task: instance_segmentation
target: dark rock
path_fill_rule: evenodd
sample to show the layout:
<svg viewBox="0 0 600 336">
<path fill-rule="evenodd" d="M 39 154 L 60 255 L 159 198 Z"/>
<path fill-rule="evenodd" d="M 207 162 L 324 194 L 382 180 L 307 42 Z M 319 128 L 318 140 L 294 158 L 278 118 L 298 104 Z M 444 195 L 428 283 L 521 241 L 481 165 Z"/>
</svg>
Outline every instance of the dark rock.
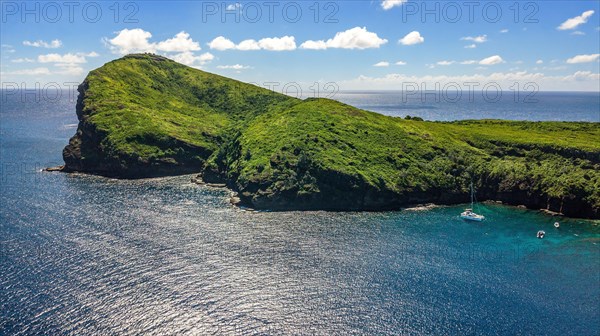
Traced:
<svg viewBox="0 0 600 336">
<path fill-rule="evenodd" d="M 60 165 L 62 166 L 50 167 L 44 168 L 43 171 L 50 172 L 60 172 L 64 171 L 64 165 Z"/>
</svg>

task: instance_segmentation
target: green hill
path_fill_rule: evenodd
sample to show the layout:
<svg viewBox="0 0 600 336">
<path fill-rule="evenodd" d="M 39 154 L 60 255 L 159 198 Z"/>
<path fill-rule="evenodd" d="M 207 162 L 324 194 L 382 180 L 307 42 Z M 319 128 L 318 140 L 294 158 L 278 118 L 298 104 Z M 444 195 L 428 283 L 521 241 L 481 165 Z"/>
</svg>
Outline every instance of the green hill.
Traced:
<svg viewBox="0 0 600 336">
<path fill-rule="evenodd" d="M 223 142 L 229 131 L 239 123 L 271 109 L 281 109 L 294 103 L 295 99 L 282 95 L 276 95 L 271 91 L 187 67 L 160 56 L 144 54 L 127 56 L 111 62 L 91 72 L 80 86 L 77 107 L 77 114 L 80 121 L 76 136 L 71 139 L 63 154 L 68 169 L 117 177 L 133 178 L 147 176 L 157 176 L 200 171 L 205 161 Z"/>
<path fill-rule="evenodd" d="M 465 202 L 469 197 L 467 188 L 471 179 L 476 183 L 479 199 L 491 199 L 513 204 L 562 212 L 570 216 L 600 218 L 600 123 L 490 121 L 432 122 L 394 118 L 358 109 L 333 100 L 321 99 L 299 100 L 251 85 L 191 68 L 159 56 L 146 54 L 125 56 L 91 72 L 81 86 L 77 112 L 80 121 L 78 131 L 63 152 L 66 171 L 79 171 L 124 178 L 133 178 L 201 172 L 204 181 L 225 184 L 239 192 L 242 204 L 261 209 L 381 210 L 428 202 L 450 204 Z"/>
</svg>

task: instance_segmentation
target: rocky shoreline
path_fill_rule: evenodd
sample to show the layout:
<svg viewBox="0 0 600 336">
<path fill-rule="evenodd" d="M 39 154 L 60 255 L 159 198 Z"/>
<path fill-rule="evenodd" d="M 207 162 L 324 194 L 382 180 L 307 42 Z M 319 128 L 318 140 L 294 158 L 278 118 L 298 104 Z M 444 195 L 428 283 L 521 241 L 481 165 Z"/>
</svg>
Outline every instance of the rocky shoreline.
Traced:
<svg viewBox="0 0 600 336">
<path fill-rule="evenodd" d="M 242 208 L 245 210 L 292 211 L 302 210 L 325 211 L 366 211 L 370 212 L 385 211 L 412 210 L 425 210 L 440 206 L 450 206 L 460 204 L 467 204 L 469 200 L 463 197 L 454 202 L 442 203 L 429 202 L 398 204 L 396 206 L 384 207 L 362 208 L 350 209 L 328 208 L 316 206 L 303 208 L 299 208 L 292 206 L 257 208 L 256 205 L 241 197 L 238 191 L 233 190 L 227 183 L 207 183 L 202 178 L 202 173 L 191 178 L 191 182 L 198 185 L 216 188 L 223 188 L 231 191 L 230 203 L 234 206 Z M 490 199 L 485 199 L 481 203 L 498 204 L 516 207 L 524 209 L 540 211 L 547 215 L 558 217 L 573 217 L 557 211 L 553 211 L 547 208 L 542 208 L 529 206 L 515 202 Z M 585 218 L 598 219 L 594 217 L 582 217 Z"/>
<path fill-rule="evenodd" d="M 369 212 L 388 211 L 411 210 L 415 211 L 426 210 L 440 206 L 450 206 L 460 204 L 467 204 L 468 200 L 464 197 L 459 199 L 455 202 L 440 203 L 424 201 L 421 203 L 410 203 L 402 204 L 398 203 L 393 206 L 384 206 L 347 209 L 332 207 L 306 206 L 301 208 L 291 205 L 267 207 L 256 207 L 256 205 L 248 201 L 248 197 L 244 198 L 240 196 L 239 192 L 232 189 L 228 183 L 213 183 L 205 182 L 202 178 L 202 173 L 191 177 L 190 182 L 197 185 L 221 189 L 226 189 L 231 191 L 230 202 L 232 205 L 247 211 L 265 210 L 266 211 L 296 211 L 300 210 L 309 211 L 332 211 L 336 212 L 345 211 L 365 211 Z M 571 216 L 558 211 L 554 211 L 548 208 L 544 208 L 523 204 L 512 201 L 489 199 L 483 199 L 482 203 L 507 205 L 523 209 L 536 210 L 550 216 L 558 217 L 562 217 L 594 219 L 600 219 L 592 215 L 591 217 Z M 64 165 L 61 166 L 44 168 L 43 171 L 48 172 L 57 172 L 72 173 L 76 171 L 66 169 Z"/>
</svg>

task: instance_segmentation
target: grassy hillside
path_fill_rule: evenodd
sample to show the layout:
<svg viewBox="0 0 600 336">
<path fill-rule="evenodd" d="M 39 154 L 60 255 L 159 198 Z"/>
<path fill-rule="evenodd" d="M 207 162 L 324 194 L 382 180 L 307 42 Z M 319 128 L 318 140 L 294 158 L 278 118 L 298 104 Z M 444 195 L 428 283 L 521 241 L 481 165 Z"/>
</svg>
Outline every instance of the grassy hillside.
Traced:
<svg viewBox="0 0 600 336">
<path fill-rule="evenodd" d="M 199 171 L 206 157 L 218 148 L 225 134 L 234 123 L 297 100 L 265 89 L 187 67 L 158 55 L 132 55 L 110 62 L 91 72 L 79 89 L 78 115 L 80 119 L 79 134 L 88 135 L 88 147 L 78 148 L 81 144 L 71 142 L 72 150 L 68 147 L 66 162 L 79 170 L 95 172 L 99 166 L 104 174 L 108 175 L 136 177 L 139 169 L 152 176 L 152 166 L 170 165 L 185 171 Z M 79 150 L 83 154 L 69 161 L 71 154 L 77 155 Z"/>
<path fill-rule="evenodd" d="M 405 204 L 425 202 L 455 203 L 468 201 L 468 182 L 473 178 L 479 187 L 480 197 L 568 212 L 572 209 L 583 212 L 584 203 L 595 209 L 600 208 L 600 126 L 588 123 L 541 123 L 486 120 L 445 123 L 407 120 L 384 116 L 325 99 L 310 99 L 286 110 L 263 114 L 253 119 L 234 141 L 235 145 L 223 148 L 221 171 L 227 171 L 225 181 L 236 181 L 234 188 L 241 191 L 243 200 L 260 208 L 307 209 L 393 209 Z"/>
<path fill-rule="evenodd" d="M 533 208 L 546 208 L 579 217 L 598 217 L 600 213 L 600 127 L 598 123 L 488 121 L 428 122 L 389 117 L 355 108 L 332 100 L 316 99 L 298 100 L 253 86 L 184 66 L 155 55 L 132 55 L 109 63 L 91 72 L 82 87 L 77 111 L 81 121 L 77 134 L 65 150 L 66 170 L 79 170 L 121 177 L 139 177 L 202 171 L 205 181 L 224 183 L 239 192 L 243 203 L 252 207 L 272 209 L 300 209 L 363 210 L 396 209 L 404 205 L 424 202 L 457 203 L 469 200 L 467 188 L 471 179 L 478 185 L 478 198 L 500 200 L 512 204 L 524 204 Z"/>
</svg>

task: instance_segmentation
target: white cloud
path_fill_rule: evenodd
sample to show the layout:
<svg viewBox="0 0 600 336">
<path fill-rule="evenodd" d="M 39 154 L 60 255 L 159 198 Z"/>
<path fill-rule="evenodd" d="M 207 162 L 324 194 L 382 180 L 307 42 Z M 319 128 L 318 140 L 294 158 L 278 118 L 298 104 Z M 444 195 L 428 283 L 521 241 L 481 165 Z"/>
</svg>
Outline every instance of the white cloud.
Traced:
<svg viewBox="0 0 600 336">
<path fill-rule="evenodd" d="M 15 71 L 0 73 L 3 75 L 22 75 L 26 76 L 57 75 L 64 75 L 77 76 L 81 75 L 84 71 L 84 69 L 78 66 L 73 66 L 64 64 L 60 64 L 65 66 L 59 67 L 57 71 L 52 71 L 45 67 L 41 67 L 30 69 L 15 70 Z"/>
<path fill-rule="evenodd" d="M 600 74 L 596 73 L 593 73 L 589 71 L 578 71 L 572 75 L 566 76 L 563 78 L 567 81 L 589 81 L 587 80 L 596 81 L 597 84 L 598 83 L 600 82 Z"/>
<path fill-rule="evenodd" d="M 590 17 L 594 14 L 594 10 L 589 10 L 584 12 L 579 16 L 574 17 L 569 19 L 564 22 L 556 29 L 560 30 L 570 30 L 574 29 L 580 25 L 586 23 Z"/>
<path fill-rule="evenodd" d="M 437 65 L 448 66 L 446 65 L 451 65 L 455 63 L 455 61 L 449 61 L 443 60 L 445 61 L 441 61 L 437 62 Z"/>
<path fill-rule="evenodd" d="M 239 50 L 245 51 L 254 50 L 260 50 L 261 48 L 259 44 L 256 40 L 250 39 L 246 40 L 245 40 L 239 43 L 236 48 Z"/>
<path fill-rule="evenodd" d="M 124 29 L 118 32 L 117 36 L 112 39 L 106 41 L 113 52 L 122 54 L 126 54 L 138 52 L 155 52 L 155 45 L 147 41 L 152 37 L 151 33 L 138 28 L 135 29 Z"/>
<path fill-rule="evenodd" d="M 86 63 L 85 56 L 81 55 L 69 53 L 62 55 L 54 53 L 53 54 L 41 55 L 38 56 L 38 62 L 43 63 L 50 63 L 71 64 L 79 64 Z"/>
<path fill-rule="evenodd" d="M 148 52 L 153 53 L 158 51 L 167 52 L 184 52 L 201 50 L 199 43 L 192 40 L 189 34 L 182 30 L 172 38 L 155 43 L 148 40 L 153 36 L 150 32 L 136 28 L 134 29 L 124 29 L 118 32 L 117 36 L 109 40 L 105 38 L 105 42 L 114 53 L 123 54 Z"/>
<path fill-rule="evenodd" d="M 373 65 L 375 67 L 388 67 L 390 65 L 389 62 L 385 61 L 380 61 L 382 62 L 379 62 Z"/>
<path fill-rule="evenodd" d="M 217 66 L 217 68 L 222 69 L 238 70 L 251 69 L 251 68 L 252 67 L 243 65 L 237 64 L 233 65 L 221 65 Z"/>
<path fill-rule="evenodd" d="M 483 43 L 487 41 L 487 35 L 480 35 L 482 36 L 477 36 L 473 37 L 469 36 L 465 37 L 462 37 L 461 40 L 472 41 L 476 43 Z"/>
<path fill-rule="evenodd" d="M 59 64 L 58 66 L 62 66 L 62 70 L 60 71 L 54 72 L 54 74 L 67 75 L 74 76 L 78 76 L 84 73 L 84 69 L 82 67 L 78 66 L 65 65 L 63 66 Z"/>
<path fill-rule="evenodd" d="M 194 55 L 191 51 L 186 51 L 169 57 L 179 63 L 190 66 L 197 65 L 203 65 L 213 60 L 215 56 L 209 53 L 204 53 L 198 56 Z"/>
<path fill-rule="evenodd" d="M 556 71 L 563 70 L 567 69 L 567 66 L 556 66 L 554 67 L 542 67 L 543 70 Z"/>
<path fill-rule="evenodd" d="M 242 4 L 238 3 L 233 3 L 235 4 L 231 4 L 227 5 L 226 10 L 231 11 L 237 10 L 242 8 Z"/>
<path fill-rule="evenodd" d="M 15 59 L 11 60 L 11 62 L 16 63 L 27 63 L 36 62 L 32 59 L 26 58 L 17 58 L 19 59 Z"/>
<path fill-rule="evenodd" d="M 597 60 L 600 58 L 600 54 L 585 54 L 583 55 L 578 55 L 568 59 L 566 63 L 570 64 L 589 63 Z"/>
<path fill-rule="evenodd" d="M 295 50 L 296 48 L 295 38 L 292 36 L 285 36 L 280 38 L 274 37 L 276 38 L 264 38 L 258 41 L 258 44 L 261 49 L 272 51 L 288 51 Z"/>
<path fill-rule="evenodd" d="M 218 36 L 218 37 L 212 40 L 208 45 L 210 49 L 220 50 L 220 51 L 232 49 L 235 49 L 236 47 L 235 43 L 228 39 L 222 36 Z"/>
<path fill-rule="evenodd" d="M 398 65 L 406 65 L 407 63 L 403 61 L 399 61 L 394 64 Z"/>
<path fill-rule="evenodd" d="M 208 45 L 212 49 L 219 50 L 221 51 L 235 49 L 244 51 L 253 50 L 285 51 L 294 50 L 296 49 L 295 37 L 291 36 L 287 36 L 270 38 L 264 38 L 258 41 L 251 39 L 245 40 L 237 45 L 232 41 L 222 36 L 219 36 L 211 41 Z"/>
<path fill-rule="evenodd" d="M 39 68 L 29 69 L 17 70 L 15 71 L 3 73 L 3 75 L 50 75 L 51 73 L 49 69 L 44 67 L 37 67 Z"/>
<path fill-rule="evenodd" d="M 381 3 L 381 7 L 385 10 L 389 10 L 393 8 L 393 7 L 400 6 L 408 0 L 383 0 Z"/>
<path fill-rule="evenodd" d="M 326 41 L 322 40 L 312 41 L 314 40 L 309 40 L 301 44 L 301 49 L 306 49 L 321 50 L 330 48 L 353 49 L 359 49 L 378 48 L 382 45 L 387 43 L 389 41 L 381 38 L 375 33 L 369 32 L 366 27 L 355 27 L 345 31 L 336 33 L 334 37 Z"/>
<path fill-rule="evenodd" d="M 471 44 L 466 46 L 463 48 L 469 49 L 473 49 L 477 47 L 476 44 Z"/>
<path fill-rule="evenodd" d="M 133 29 L 124 29 L 118 32 L 114 38 L 103 40 L 114 53 L 123 54 L 149 52 L 150 53 L 159 53 L 180 63 L 190 66 L 201 66 L 213 60 L 214 56 L 209 53 L 197 55 L 193 52 L 201 50 L 200 44 L 192 39 L 189 33 L 182 31 L 178 33 L 173 37 L 162 41 L 154 42 L 149 41 L 153 34 L 138 28 Z M 84 55 L 90 57 L 97 57 L 97 53 L 94 52 Z"/>
<path fill-rule="evenodd" d="M 506 63 L 505 62 L 500 56 L 496 55 L 477 61 L 478 60 L 467 60 L 459 62 L 460 64 L 465 65 L 471 65 L 475 64 L 484 65 L 493 65 L 502 63 Z M 454 61 L 443 61 L 436 64 L 441 65 L 449 65 L 455 63 Z"/>
<path fill-rule="evenodd" d="M 422 37 L 418 31 L 413 31 L 411 32 L 401 39 L 398 41 L 403 45 L 414 45 L 419 44 L 424 42 L 424 38 Z"/>
<path fill-rule="evenodd" d="M 596 91 L 600 90 L 600 74 L 587 71 L 579 71 L 571 75 L 561 76 L 547 76 L 542 73 L 522 71 L 518 72 L 499 72 L 488 75 L 479 74 L 450 76 L 446 75 L 433 76 L 429 75 L 423 76 L 411 76 L 403 74 L 392 73 L 381 77 L 373 77 L 363 76 L 350 80 L 337 82 L 338 84 L 348 90 L 369 88 L 375 90 L 399 90 L 403 88 L 406 83 L 415 83 L 419 86 L 425 83 L 426 88 L 435 88 L 436 82 L 443 86 L 449 83 L 463 85 L 464 90 L 471 90 L 464 83 L 477 83 L 473 90 L 481 90 L 488 83 L 492 82 L 497 83 L 504 89 L 508 90 L 515 82 L 519 82 L 523 84 L 531 82 L 538 84 L 541 91 L 546 90 L 571 90 Z"/>
<path fill-rule="evenodd" d="M 483 59 L 480 61 L 479 62 L 480 65 L 493 65 L 501 63 L 504 63 L 504 61 L 499 55 L 496 55 Z"/>
<path fill-rule="evenodd" d="M 206 52 L 206 53 L 201 54 L 198 59 L 201 62 L 208 62 L 213 60 L 215 56 L 210 53 Z"/>
<path fill-rule="evenodd" d="M 509 31 L 509 29 L 504 29 L 500 30 L 500 33 L 508 33 Z"/>
<path fill-rule="evenodd" d="M 183 52 L 196 51 L 201 50 L 199 43 L 193 41 L 188 33 L 182 31 L 175 35 L 175 37 L 156 43 L 156 50 L 167 52 Z"/>
<path fill-rule="evenodd" d="M 543 60 L 539 59 L 541 60 L 537 60 L 536 63 L 537 64 L 543 64 L 544 63 Z"/>
<path fill-rule="evenodd" d="M 320 40 L 316 41 L 310 40 L 307 41 L 306 41 L 300 45 L 300 48 L 304 49 L 317 50 L 324 50 L 328 48 L 326 41 Z"/>
<path fill-rule="evenodd" d="M 23 45 L 28 46 L 34 47 L 53 48 L 58 48 L 62 46 L 62 41 L 55 39 L 48 43 L 48 42 L 41 40 L 34 41 L 32 42 L 27 40 L 23 41 Z"/>
<path fill-rule="evenodd" d="M 579 36 L 585 35 L 585 33 L 581 31 L 575 31 L 570 34 L 572 35 L 581 35 Z"/>
<path fill-rule="evenodd" d="M 40 67 L 32 69 L 26 69 L 5 73 L 8 75 L 56 75 L 79 76 L 84 73 L 84 68 L 80 65 L 87 63 L 86 57 L 93 57 L 100 56 L 95 52 L 88 53 L 70 53 L 62 54 L 54 53 L 39 55 L 36 60 L 27 58 L 22 58 L 11 60 L 15 63 L 27 63 L 38 62 L 44 64 L 51 64 L 55 67 L 51 69 L 45 67 Z"/>
</svg>

